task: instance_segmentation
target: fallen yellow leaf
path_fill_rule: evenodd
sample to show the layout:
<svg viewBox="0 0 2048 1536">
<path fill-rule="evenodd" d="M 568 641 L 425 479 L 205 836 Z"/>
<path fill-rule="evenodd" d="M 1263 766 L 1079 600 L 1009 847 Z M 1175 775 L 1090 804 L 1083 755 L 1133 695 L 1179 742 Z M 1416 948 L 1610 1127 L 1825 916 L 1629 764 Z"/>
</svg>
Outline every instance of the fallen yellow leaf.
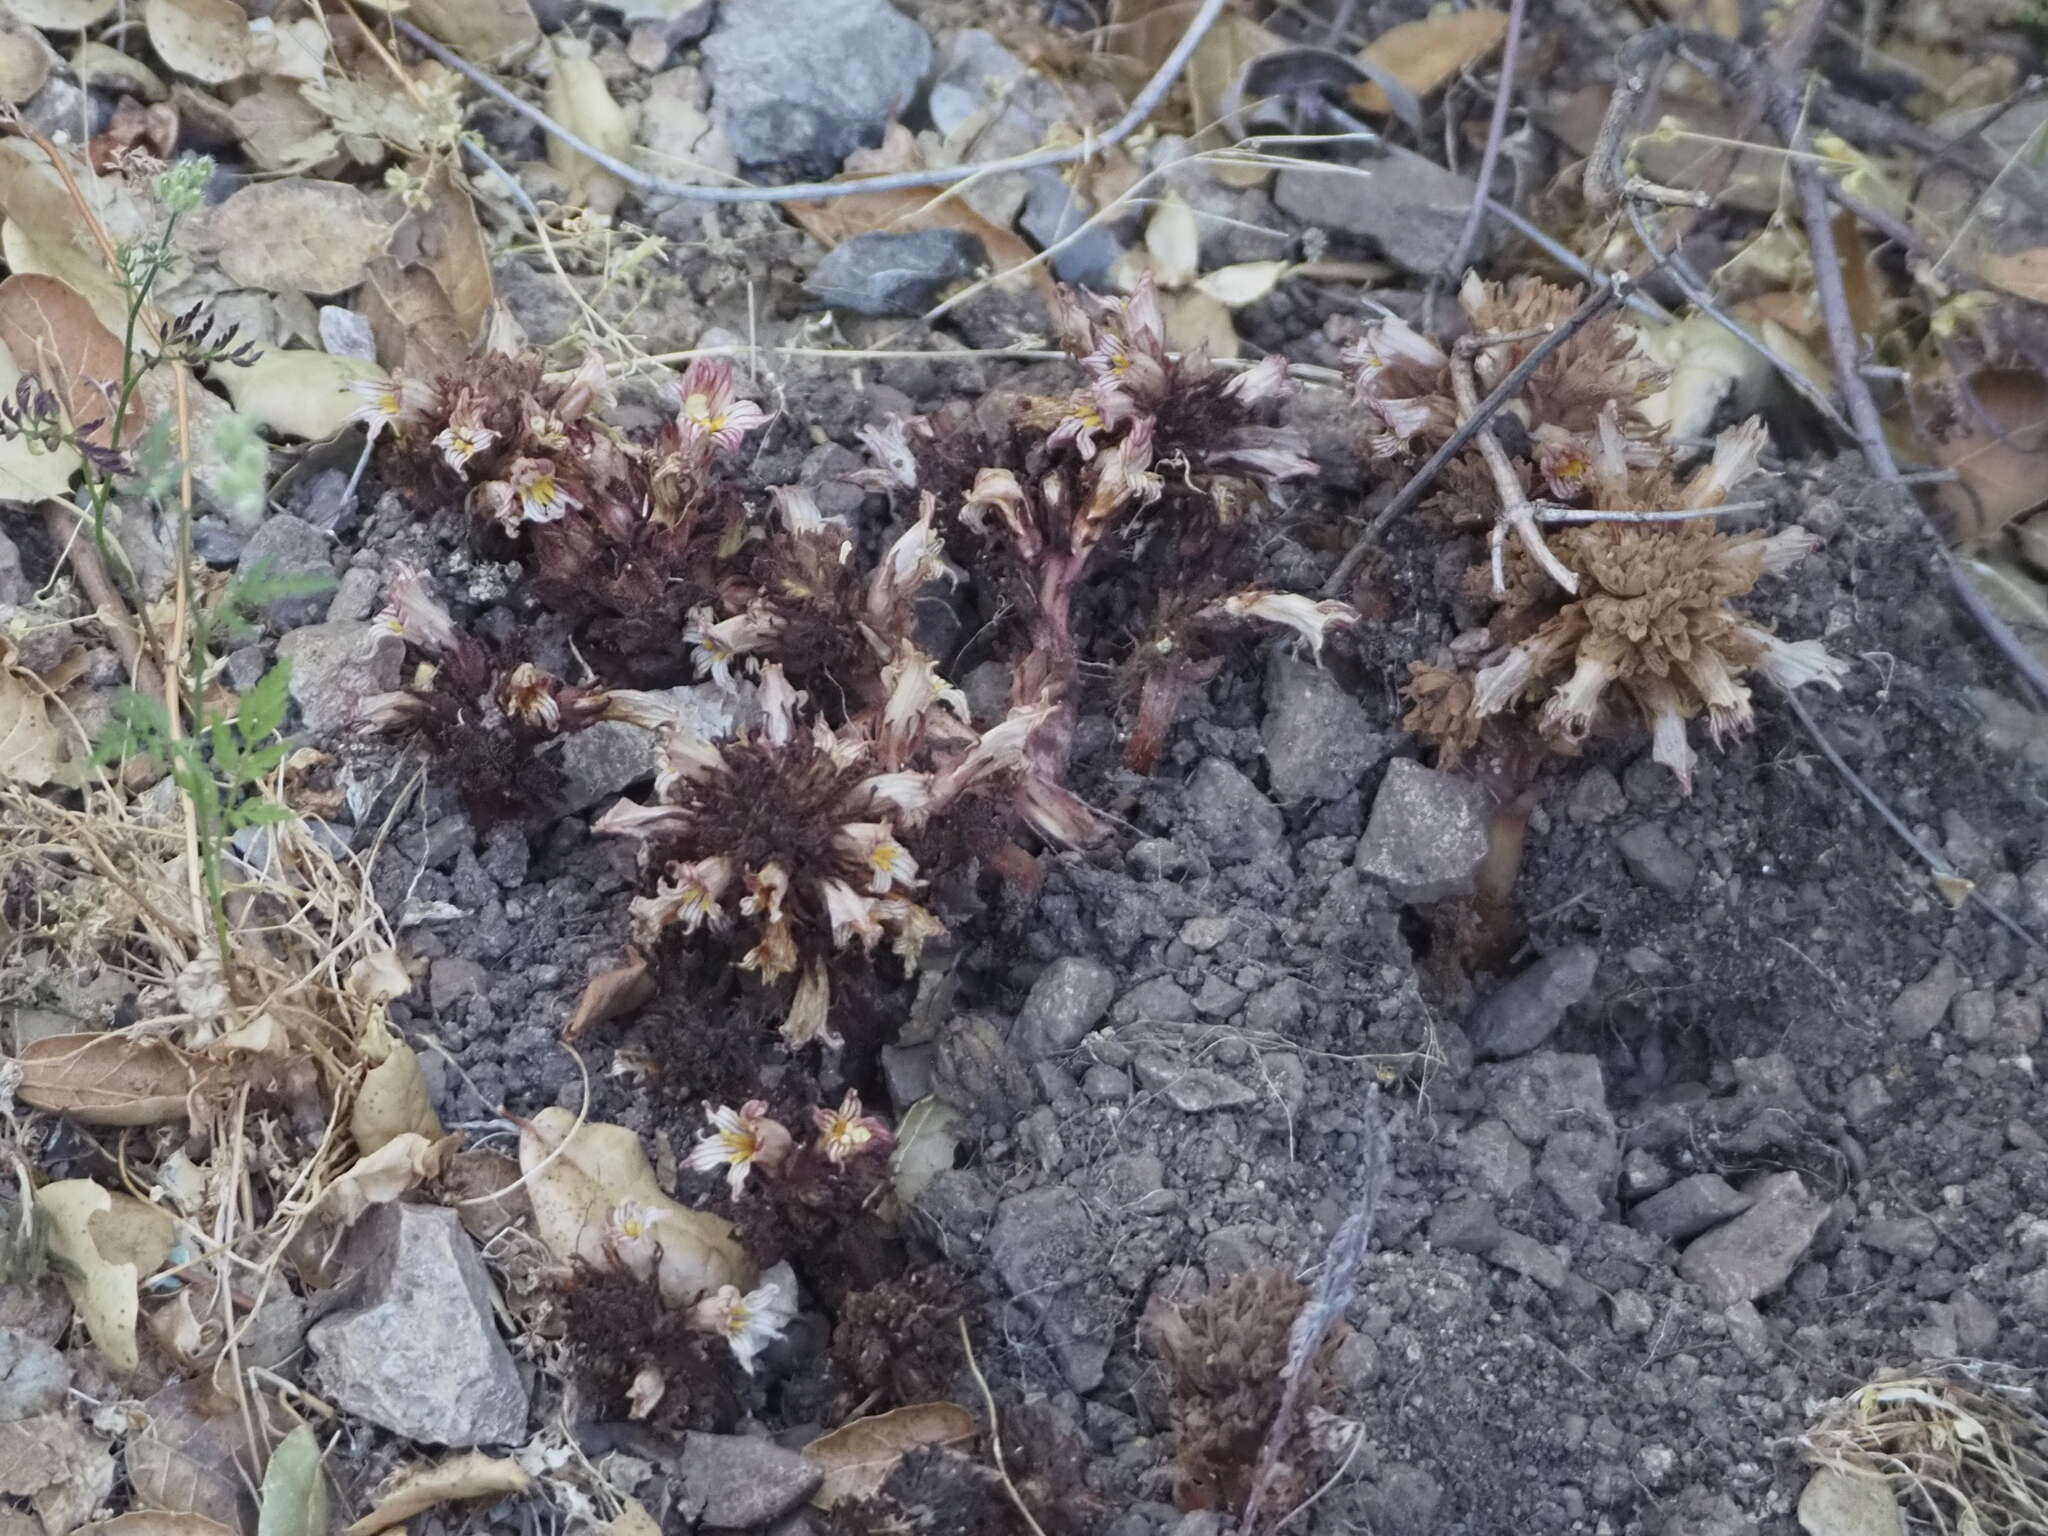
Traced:
<svg viewBox="0 0 2048 1536">
<path fill-rule="evenodd" d="M 1432 16 L 1392 27 L 1362 51 L 1359 58 L 1393 74 L 1420 98 L 1439 88 L 1460 70 L 1488 54 L 1505 35 L 1507 16 L 1495 10 L 1473 10 Z M 1379 85 L 1368 82 L 1352 87 L 1351 100 L 1362 110 L 1379 115 L 1392 111 L 1392 103 Z"/>
</svg>

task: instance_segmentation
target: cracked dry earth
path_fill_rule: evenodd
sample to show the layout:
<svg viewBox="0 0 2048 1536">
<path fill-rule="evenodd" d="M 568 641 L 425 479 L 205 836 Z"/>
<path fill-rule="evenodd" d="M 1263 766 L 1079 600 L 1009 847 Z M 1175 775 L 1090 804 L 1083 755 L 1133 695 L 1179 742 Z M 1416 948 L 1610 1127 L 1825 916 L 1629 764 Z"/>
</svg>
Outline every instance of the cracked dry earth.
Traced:
<svg viewBox="0 0 2048 1536">
<path fill-rule="evenodd" d="M 1393 1134 L 1393 1167 L 1328 1406 L 1363 1425 L 1350 1470 L 1300 1523 L 1319 1532 L 1786 1533 L 1808 1471 L 1794 1443 L 1818 1405 L 1889 1367 L 1967 1356 L 2038 1371 L 2048 1359 L 2048 1167 L 2033 1053 L 2043 1027 L 2041 955 L 1967 907 L 1952 911 L 1918 862 L 1854 799 L 1786 713 L 1762 699 L 1755 736 L 1705 756 L 1689 799 L 1638 743 L 1610 740 L 1546 770 L 1494 970 L 1466 975 L 1444 937 L 1470 907 L 1492 812 L 1480 787 L 1430 770 L 1398 727 L 1393 678 L 1452 631 L 1432 543 L 1409 532 L 1373 577 L 1392 615 L 1340 643 L 1323 671 L 1276 652 L 1221 676 L 1182 722 L 1154 779 L 1122 775 L 1110 718 L 1083 720 L 1080 788 L 1124 819 L 1116 844 L 1092 856 L 1044 856 L 1040 888 L 992 887 L 978 942 L 912 1004 L 883 1060 L 890 1114 L 934 1092 L 962 1112 L 969 1135 L 914 1210 L 912 1244 L 973 1271 L 985 1286 L 986 1368 L 1006 1400 L 1034 1402 L 1081 1437 L 1105 1536 L 1222 1530 L 1213 1514 L 1176 1510 L 1168 1384 L 1141 1324 L 1147 1308 L 1270 1264 L 1311 1276 L 1356 1195 L 1363 1105 L 1376 1084 Z M 1783 480 L 1776 520 L 1802 519 L 1826 548 L 1761 598 L 1765 618 L 1857 659 L 1845 690 L 1816 709 L 1847 757 L 1993 902 L 2037 927 L 2048 920 L 2048 848 L 2038 831 L 2048 736 L 1948 605 L 1917 526 L 1886 520 L 1851 466 L 1827 465 Z M 487 1103 L 575 1105 L 582 1083 L 556 1038 L 586 978 L 614 960 L 630 868 L 584 821 L 643 761 L 596 745 L 569 767 L 572 811 L 529 837 L 502 825 L 483 837 L 435 790 L 381 862 L 380 891 L 395 914 L 455 909 L 462 918 L 409 928 L 428 975 L 399 1021 L 446 1044 Z M 691 1060 L 646 1021 L 613 1027 L 589 1049 L 598 1113 L 675 1150 L 696 1134 Z M 822 1326 L 771 1365 L 763 1423 L 791 1444 L 816 1431 Z M 454 534 L 375 518 L 357 563 L 426 555 L 449 571 Z M 1358 491 L 1336 480 L 1291 509 L 1304 539 Z M 1283 539 L 1273 566 L 1306 582 L 1333 557 Z M 481 1113 L 462 1083 L 438 1076 L 450 1124 Z M 635 1084 L 648 1059 L 669 1063 L 659 1092 Z"/>
</svg>

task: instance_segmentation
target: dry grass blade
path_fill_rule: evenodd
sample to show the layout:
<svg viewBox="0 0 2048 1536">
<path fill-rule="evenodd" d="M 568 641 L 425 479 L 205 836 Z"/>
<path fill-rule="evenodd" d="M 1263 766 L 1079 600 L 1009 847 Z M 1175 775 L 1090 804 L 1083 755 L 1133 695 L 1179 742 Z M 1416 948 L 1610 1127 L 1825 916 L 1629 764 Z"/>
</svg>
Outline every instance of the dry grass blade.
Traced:
<svg viewBox="0 0 2048 1536">
<path fill-rule="evenodd" d="M 1889 1373 L 1826 1405 L 1799 1443 L 1811 1461 L 1823 1468 L 1886 1480 L 1903 1508 L 1918 1507 L 1938 1531 L 2024 1532 L 2048 1529 L 2048 1419 L 2021 1371 L 1984 1362 L 1958 1360 Z"/>
</svg>

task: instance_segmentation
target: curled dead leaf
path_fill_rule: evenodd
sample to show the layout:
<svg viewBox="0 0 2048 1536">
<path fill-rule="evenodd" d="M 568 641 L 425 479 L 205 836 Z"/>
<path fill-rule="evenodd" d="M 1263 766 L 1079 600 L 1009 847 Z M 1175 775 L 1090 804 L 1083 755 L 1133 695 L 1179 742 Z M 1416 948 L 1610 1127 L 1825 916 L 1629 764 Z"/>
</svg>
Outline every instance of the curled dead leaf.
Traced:
<svg viewBox="0 0 2048 1536">
<path fill-rule="evenodd" d="M 74 424 L 90 442 L 104 445 L 113 441 L 112 401 L 125 367 L 121 344 L 100 321 L 90 303 L 62 281 L 49 276 L 16 274 L 0 282 L 0 340 L 21 370 L 33 376 L 56 395 Z M 132 442 L 142 420 L 139 404 L 131 399 L 121 429 L 121 441 Z"/>
<path fill-rule="evenodd" d="M 392 227 L 363 192 L 344 183 L 297 177 L 244 186 L 221 204 L 212 221 L 211 240 L 217 244 L 220 269 L 237 284 L 261 288 L 292 289 L 318 295 L 337 293 L 361 283 L 369 262 L 383 252 Z"/>
<path fill-rule="evenodd" d="M 616 158 L 623 159 L 632 149 L 630 124 L 592 57 L 589 43 L 562 35 L 553 41 L 554 65 L 547 92 L 548 113 L 588 143 Z M 625 184 L 614 174 L 552 135 L 547 150 L 549 162 L 565 183 L 568 202 L 602 214 L 614 213 L 625 195 Z"/>
<path fill-rule="evenodd" d="M 327 1189 L 322 1205 L 344 1229 L 353 1225 L 372 1205 L 387 1204 L 441 1174 L 448 1157 L 461 1146 L 460 1136 L 446 1136 L 432 1141 L 416 1132 L 406 1132 L 384 1143 L 377 1151 L 361 1158 Z"/>
<path fill-rule="evenodd" d="M 341 1536 L 369 1536 L 407 1521 L 411 1516 L 441 1503 L 522 1493 L 530 1487 L 533 1479 L 514 1462 L 472 1451 L 434 1465 L 406 1470 L 382 1494 L 370 1513 L 344 1529 Z"/>
<path fill-rule="evenodd" d="M 873 1497 L 909 1451 L 926 1447 L 959 1444 L 978 1433 L 975 1418 L 958 1404 L 942 1401 L 907 1406 L 850 1422 L 808 1444 L 802 1455 L 824 1469 L 826 1477 L 810 1501 L 818 1508 L 829 1509 L 842 1502 Z"/>
<path fill-rule="evenodd" d="M 169 1214 L 127 1196 L 115 1196 L 89 1179 L 56 1181 L 35 1192 L 36 1208 L 49 1224 L 51 1255 L 62 1261 L 59 1272 L 76 1311 L 102 1356 L 118 1371 L 133 1370 L 139 1362 L 136 1334 L 139 1279 L 161 1267 L 172 1246 L 175 1228 Z"/>
<path fill-rule="evenodd" d="M 65 1034 L 32 1041 L 16 1060 L 22 1073 L 15 1097 L 34 1108 L 68 1115 L 84 1124 L 100 1126 L 143 1126 L 184 1121 L 192 1094 L 217 1081 L 224 1071 L 219 1064 L 187 1052 L 165 1040 L 143 1039 L 121 1034 Z"/>
<path fill-rule="evenodd" d="M 12 15 L 0 12 L 0 103 L 19 105 L 27 101 L 41 89 L 57 59 L 56 53 L 38 32 Z"/>
<path fill-rule="evenodd" d="M 1974 399 L 1974 409 L 1958 412 L 1951 427 L 1926 441 L 1926 453 L 1935 463 L 1958 474 L 1957 482 L 1940 486 L 1936 498 L 1953 519 L 1961 542 L 1976 543 L 1991 537 L 2012 520 L 2048 501 L 2048 382 L 2029 370 L 1988 370 L 1974 374 L 1966 383 Z"/>
<path fill-rule="evenodd" d="M 1396 25 L 1384 32 L 1361 52 L 1360 59 L 1389 71 L 1418 97 L 1430 95 L 1463 69 L 1487 55 L 1504 38 L 1508 17 L 1498 10 L 1478 9 L 1443 13 Z M 1352 88 L 1351 100 L 1364 111 L 1380 115 L 1393 111 L 1392 103 L 1383 87 L 1367 82 Z"/>
<path fill-rule="evenodd" d="M 371 361 L 304 349 L 266 351 L 248 366 L 222 366 L 210 375 L 226 386 L 235 408 L 278 436 L 317 442 L 326 441 L 347 428 L 359 403 L 350 386 L 356 381 L 385 377 L 385 370 Z"/>
<path fill-rule="evenodd" d="M 351 1134 L 361 1152 L 369 1155 L 403 1135 L 414 1134 L 430 1142 L 439 1140 L 445 1133 L 434 1109 L 418 1056 L 412 1046 L 401 1040 L 394 1040 L 386 1057 L 367 1073 L 357 1093 L 351 1116 Z"/>
<path fill-rule="evenodd" d="M 501 68 L 514 62 L 541 40 L 541 29 L 528 0 L 410 0 L 406 8 L 409 19 L 476 64 Z"/>
<path fill-rule="evenodd" d="M 0 636 L 0 781 L 13 780 L 37 788 L 55 778 L 69 757 L 66 737 L 50 714 L 48 688 L 31 674 L 15 666 L 16 649 L 4 636 Z M 0 474 L 4 474 L 6 457 L 0 452 Z"/>
<path fill-rule="evenodd" d="M 587 983 L 564 1033 L 564 1038 L 572 1042 L 597 1026 L 631 1014 L 651 998 L 655 989 L 645 958 L 629 946 L 624 964 L 596 975 Z"/>
</svg>

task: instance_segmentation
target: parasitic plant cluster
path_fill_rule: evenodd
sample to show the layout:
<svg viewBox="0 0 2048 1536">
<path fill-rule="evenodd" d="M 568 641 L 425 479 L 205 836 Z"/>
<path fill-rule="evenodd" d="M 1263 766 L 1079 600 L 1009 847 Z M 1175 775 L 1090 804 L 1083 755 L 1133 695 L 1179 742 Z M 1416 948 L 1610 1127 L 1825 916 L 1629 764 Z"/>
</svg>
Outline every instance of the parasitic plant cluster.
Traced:
<svg viewBox="0 0 2048 1536">
<path fill-rule="evenodd" d="M 1642 418 L 1637 404 L 1662 378 L 1612 317 L 1594 320 L 1542 362 L 1515 403 L 1507 430 L 1488 429 L 1448 467 L 1430 509 L 1452 524 L 1492 523 L 1492 560 L 1471 579 L 1497 601 L 1477 668 L 1413 664 L 1406 727 L 1437 745 L 1450 766 L 1477 744 L 1489 722 L 1531 717 L 1538 736 L 1553 749 L 1575 752 L 1604 718 L 1641 719 L 1656 755 L 1689 791 L 1695 759 L 1687 723 L 1703 715 L 1717 745 L 1754 724 L 1746 676 L 1757 672 L 1788 688 L 1815 681 L 1838 687 L 1843 667 L 1817 641 L 1785 642 L 1730 606 L 1765 576 L 1783 573 L 1817 544 L 1797 525 L 1774 535 L 1722 533 L 1713 517 L 1756 472 L 1766 433 L 1754 418 L 1721 434 L 1708 464 L 1681 478 L 1675 450 Z M 1460 296 L 1473 332 L 1447 350 L 1392 317 L 1375 321 L 1347 358 L 1371 457 L 1398 461 L 1437 449 L 1470 415 L 1477 400 L 1578 306 L 1574 293 L 1529 278 L 1496 285 L 1469 278 Z"/>
</svg>

